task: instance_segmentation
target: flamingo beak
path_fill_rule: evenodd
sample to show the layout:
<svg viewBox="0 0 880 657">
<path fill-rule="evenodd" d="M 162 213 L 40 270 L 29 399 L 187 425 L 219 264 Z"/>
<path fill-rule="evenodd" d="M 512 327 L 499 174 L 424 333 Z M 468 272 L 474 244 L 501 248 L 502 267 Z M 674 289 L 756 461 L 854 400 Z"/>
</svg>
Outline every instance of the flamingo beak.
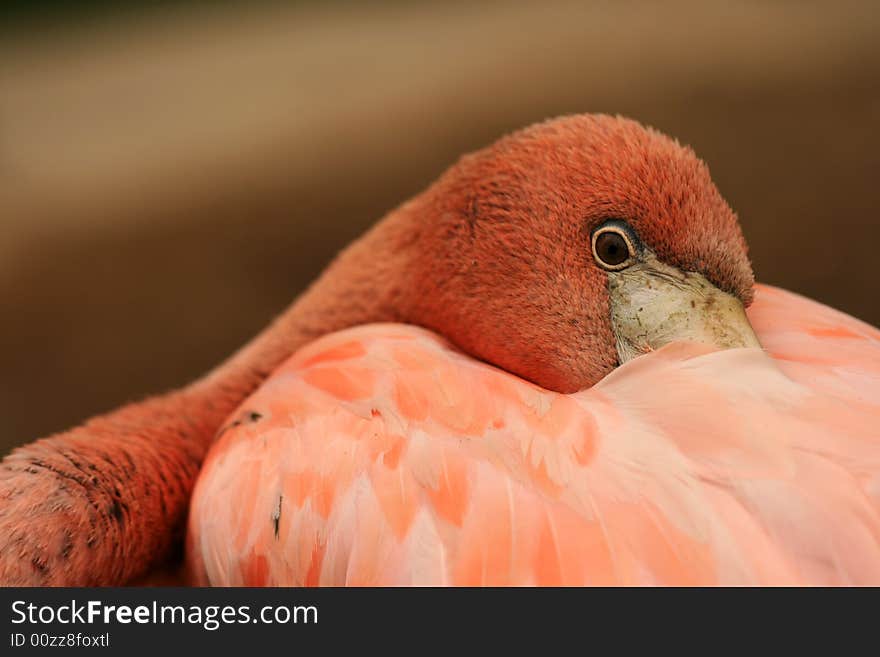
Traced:
<svg viewBox="0 0 880 657">
<path fill-rule="evenodd" d="M 718 288 L 698 272 L 686 272 L 661 262 L 649 253 L 638 262 L 626 269 L 608 274 L 612 325 L 616 338 L 620 364 L 675 341 L 689 341 L 711 345 L 721 349 L 757 347 L 761 346 L 747 318 L 740 299 Z"/>
</svg>

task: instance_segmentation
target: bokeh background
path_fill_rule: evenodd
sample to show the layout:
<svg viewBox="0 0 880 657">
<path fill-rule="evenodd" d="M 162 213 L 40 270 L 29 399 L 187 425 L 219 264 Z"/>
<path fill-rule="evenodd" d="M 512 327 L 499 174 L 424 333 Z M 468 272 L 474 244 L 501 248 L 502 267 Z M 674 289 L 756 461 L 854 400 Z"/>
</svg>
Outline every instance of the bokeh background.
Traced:
<svg viewBox="0 0 880 657">
<path fill-rule="evenodd" d="M 54 432 L 123 402 L 183 384 L 224 358 L 282 310 L 339 249 L 395 205 L 423 188 L 460 154 L 486 144 L 511 129 L 555 115 L 587 111 L 627 114 L 690 143 L 709 164 L 720 189 L 741 217 L 759 280 L 788 287 L 880 325 L 877 266 L 880 231 L 880 16 L 876 0 L 799 1 L 435 2 L 124 2 L 24 0 L 3 4 L 0 48 L 0 450 Z"/>
</svg>

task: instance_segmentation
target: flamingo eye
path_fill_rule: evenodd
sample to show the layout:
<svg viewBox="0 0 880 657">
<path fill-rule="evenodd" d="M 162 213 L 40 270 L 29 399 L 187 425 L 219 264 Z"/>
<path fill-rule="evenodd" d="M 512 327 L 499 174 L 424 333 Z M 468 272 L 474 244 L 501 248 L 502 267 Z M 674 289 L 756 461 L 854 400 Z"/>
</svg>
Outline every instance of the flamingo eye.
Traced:
<svg viewBox="0 0 880 657">
<path fill-rule="evenodd" d="M 592 239 L 592 245 L 593 255 L 599 265 L 605 269 L 613 271 L 619 271 L 630 265 L 635 258 L 636 252 L 632 239 L 625 229 L 615 223 L 604 225 L 594 232 Z"/>
</svg>

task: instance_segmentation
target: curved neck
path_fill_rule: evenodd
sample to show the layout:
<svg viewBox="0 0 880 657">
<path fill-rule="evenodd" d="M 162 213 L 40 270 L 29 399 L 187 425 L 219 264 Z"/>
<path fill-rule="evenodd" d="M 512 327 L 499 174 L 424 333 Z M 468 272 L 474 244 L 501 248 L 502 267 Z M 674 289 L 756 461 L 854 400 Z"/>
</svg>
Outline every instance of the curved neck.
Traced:
<svg viewBox="0 0 880 657">
<path fill-rule="evenodd" d="M 182 389 L 119 408 L 71 430 L 18 448 L 0 463 L 0 499 L 16 500 L 0 510 L 0 549 L 6 536 L 15 543 L 15 558 L 0 559 L 0 583 L 10 585 L 122 585 L 140 577 L 168 558 L 183 533 L 189 498 L 202 461 L 222 422 L 277 366 L 300 347 L 323 334 L 361 323 L 405 320 L 402 285 L 418 231 L 412 229 L 412 212 L 395 211 L 337 257 L 317 281 L 268 327 L 219 367 Z M 52 519 L 33 528 L 34 517 Z"/>
</svg>

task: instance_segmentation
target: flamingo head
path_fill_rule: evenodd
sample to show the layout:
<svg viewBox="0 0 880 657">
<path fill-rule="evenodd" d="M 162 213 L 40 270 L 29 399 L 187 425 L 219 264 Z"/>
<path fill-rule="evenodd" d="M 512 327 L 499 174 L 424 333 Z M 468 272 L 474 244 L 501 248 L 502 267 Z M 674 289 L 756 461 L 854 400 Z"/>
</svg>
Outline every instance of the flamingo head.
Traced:
<svg viewBox="0 0 880 657">
<path fill-rule="evenodd" d="M 554 391 L 571 392 L 591 386 L 623 362 L 677 340 L 697 341 L 723 348 L 759 346 L 743 310 L 751 301 L 754 278 L 738 219 L 714 185 L 707 167 L 690 149 L 631 120 L 601 115 L 576 115 L 539 124 L 505 137 L 490 147 L 462 158 L 425 192 L 400 208 L 416 225 L 409 237 L 417 256 L 409 259 L 402 288 L 409 291 L 406 318 L 440 332 L 470 354 Z"/>
</svg>

